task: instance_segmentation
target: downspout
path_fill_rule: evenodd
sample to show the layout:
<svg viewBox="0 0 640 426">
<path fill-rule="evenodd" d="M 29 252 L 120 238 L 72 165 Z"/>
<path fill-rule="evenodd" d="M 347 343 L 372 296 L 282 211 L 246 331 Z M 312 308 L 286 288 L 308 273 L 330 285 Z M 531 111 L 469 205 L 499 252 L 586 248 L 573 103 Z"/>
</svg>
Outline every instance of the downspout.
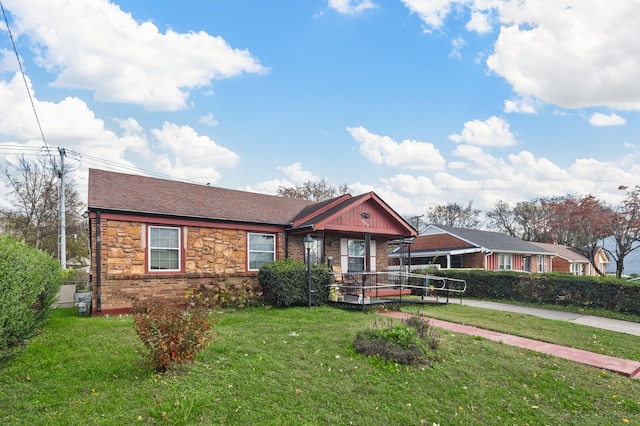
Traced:
<svg viewBox="0 0 640 426">
<path fill-rule="evenodd" d="M 98 210 L 96 213 L 96 276 L 96 312 L 101 314 L 101 212 Z"/>
</svg>

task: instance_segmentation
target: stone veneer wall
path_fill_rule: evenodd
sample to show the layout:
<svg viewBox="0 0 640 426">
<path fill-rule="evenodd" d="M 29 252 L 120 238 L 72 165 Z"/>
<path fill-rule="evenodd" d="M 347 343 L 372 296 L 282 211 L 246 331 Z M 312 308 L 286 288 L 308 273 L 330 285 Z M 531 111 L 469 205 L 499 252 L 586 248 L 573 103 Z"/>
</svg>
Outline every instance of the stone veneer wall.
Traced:
<svg viewBox="0 0 640 426">
<path fill-rule="evenodd" d="M 255 281 L 257 277 L 257 271 L 247 271 L 247 231 L 242 230 L 187 226 L 182 227 L 183 261 L 183 273 L 146 273 L 146 245 L 147 224 L 138 222 L 111 220 L 103 220 L 101 224 L 102 230 L 101 264 L 102 268 L 101 291 L 101 310 L 107 312 L 112 311 L 126 311 L 131 307 L 134 299 L 161 298 L 174 303 L 182 301 L 188 289 L 223 279 L 233 281 L 249 279 Z M 284 257 L 284 235 L 278 234 L 278 257 Z M 96 255 L 94 227 L 92 239 L 92 256 Z M 94 284 L 94 293 L 98 290 Z M 96 270 L 92 271 L 95 278 Z"/>
</svg>

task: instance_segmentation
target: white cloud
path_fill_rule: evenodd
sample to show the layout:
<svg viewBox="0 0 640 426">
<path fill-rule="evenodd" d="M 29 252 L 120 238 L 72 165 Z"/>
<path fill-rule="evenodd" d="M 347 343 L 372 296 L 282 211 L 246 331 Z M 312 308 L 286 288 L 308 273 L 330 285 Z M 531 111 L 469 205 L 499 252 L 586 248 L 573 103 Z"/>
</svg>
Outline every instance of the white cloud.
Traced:
<svg viewBox="0 0 640 426">
<path fill-rule="evenodd" d="M 434 170 L 442 169 L 445 164 L 445 160 L 434 145 L 430 143 L 411 140 L 405 140 L 400 143 L 396 142 L 388 136 L 382 136 L 371 133 L 365 127 L 359 127 L 347 128 L 353 139 L 360 144 L 360 153 L 366 158 L 376 164 L 383 164 L 392 167 L 411 169 Z"/>
<path fill-rule="evenodd" d="M 37 0 L 5 0 L 6 6 L 15 17 L 16 33 L 21 36 L 28 36 L 41 66 L 58 76 L 52 84 L 57 87 L 92 90 L 99 101 L 136 103 L 152 110 L 175 110 L 185 108 L 190 90 L 210 85 L 213 80 L 230 77 L 243 73 L 259 73 L 267 71 L 248 51 L 233 49 L 224 39 L 201 32 L 179 33 L 169 30 L 162 34 L 152 22 L 138 23 L 131 14 L 123 12 L 119 6 L 104 0 L 53 0 L 45 2 Z"/>
<path fill-rule="evenodd" d="M 484 121 L 476 120 L 465 122 L 463 131 L 459 135 L 455 134 L 448 136 L 453 141 L 459 143 L 464 142 L 472 145 L 485 146 L 503 147 L 515 145 L 516 141 L 514 136 L 509 129 L 510 125 L 505 119 L 493 116 Z"/>
<path fill-rule="evenodd" d="M 210 126 L 216 126 L 218 125 L 218 121 L 217 121 L 212 113 L 207 114 L 199 117 L 199 122 Z"/>
<path fill-rule="evenodd" d="M 429 29 L 440 30 L 448 16 L 465 8 L 470 11 L 471 19 L 466 25 L 467 30 L 482 34 L 490 32 L 494 21 L 500 24 L 500 32 L 494 46 L 494 52 L 485 60 L 489 69 L 508 81 L 518 95 L 531 97 L 565 108 L 573 108 L 605 106 L 622 110 L 640 110 L 640 37 L 636 37 L 640 24 L 640 3 L 634 0 L 614 0 L 607 2 L 596 0 L 584 0 L 570 4 L 554 1 L 456 0 L 401 0 L 412 13 L 416 13 Z M 531 112 L 530 108 L 526 110 L 508 100 L 505 109 L 509 112 Z"/>
<path fill-rule="evenodd" d="M 377 7 L 371 0 L 329 0 L 328 7 L 342 14 L 358 14 Z"/>
<path fill-rule="evenodd" d="M 538 109 L 542 106 L 542 103 L 534 98 L 525 96 L 526 97 L 520 97 L 514 100 L 506 100 L 504 103 L 504 113 L 516 113 L 533 114 L 537 114 Z"/>
<path fill-rule="evenodd" d="M 609 115 L 600 113 L 595 113 L 590 117 L 589 122 L 590 124 L 597 127 L 608 126 L 612 126 L 625 125 L 627 121 L 622 117 L 614 113 Z"/>
<path fill-rule="evenodd" d="M 491 18 L 488 13 L 476 10 L 471 13 L 470 21 L 466 24 L 465 28 L 469 31 L 476 32 L 480 34 L 486 34 L 492 32 Z"/>
<path fill-rule="evenodd" d="M 402 0 L 403 4 L 413 13 L 416 13 L 420 18 L 424 22 L 431 28 L 438 30 L 443 26 L 445 18 L 451 12 L 451 5 L 457 3 L 456 1 L 444 0 Z"/>
<path fill-rule="evenodd" d="M 9 72 L 14 73 L 19 72 L 19 66 L 14 52 L 9 50 L 4 49 L 0 49 L 0 72 Z"/>
<path fill-rule="evenodd" d="M 433 195 L 441 196 L 443 191 L 435 185 L 429 177 L 423 176 L 413 176 L 405 174 L 399 174 L 397 175 L 382 181 L 386 183 L 395 191 L 411 195 L 426 196 L 435 196 Z"/>
<path fill-rule="evenodd" d="M 461 50 L 465 47 L 466 43 L 466 42 L 463 38 L 459 37 L 456 38 L 451 41 L 452 46 L 452 50 L 450 54 L 449 55 L 450 58 L 453 58 L 460 59 L 462 55 Z"/>
<path fill-rule="evenodd" d="M 285 176 L 293 181 L 296 185 L 304 183 L 308 181 L 316 181 L 320 179 L 309 171 L 303 169 L 301 162 L 296 162 L 287 166 L 279 167 L 277 168 L 283 172 L 284 172 Z"/>
<path fill-rule="evenodd" d="M 158 155 L 160 161 L 163 166 L 162 173 L 173 176 L 211 183 L 215 183 L 221 175 L 216 169 L 234 167 L 239 162 L 240 158 L 237 154 L 230 150 L 217 144 L 207 136 L 197 134 L 194 129 L 189 126 L 179 126 L 173 123 L 165 122 L 161 129 L 152 129 L 151 132 L 159 142 L 162 154 Z"/>
<path fill-rule="evenodd" d="M 507 80 L 518 94 L 532 96 L 565 108 L 575 108 L 593 106 L 608 106 L 618 109 L 631 109 L 640 110 L 640 39 L 637 35 L 637 30 L 640 26 L 640 3 L 633 0 L 618 0 L 607 2 L 596 0 L 583 0 L 569 5 L 565 3 L 552 1 L 524 2 L 502 2 L 498 10 L 502 26 L 493 53 L 487 60 L 488 67 Z"/>
</svg>

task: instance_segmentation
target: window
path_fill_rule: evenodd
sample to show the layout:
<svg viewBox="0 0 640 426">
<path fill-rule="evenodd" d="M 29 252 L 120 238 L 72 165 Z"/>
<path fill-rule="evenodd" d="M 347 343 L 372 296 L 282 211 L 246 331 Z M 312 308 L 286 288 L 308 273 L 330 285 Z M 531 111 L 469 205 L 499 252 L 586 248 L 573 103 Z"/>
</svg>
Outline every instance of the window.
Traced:
<svg viewBox="0 0 640 426">
<path fill-rule="evenodd" d="M 574 275 L 586 275 L 585 270 L 586 270 L 585 265 L 578 263 L 571 263 L 571 273 Z"/>
<path fill-rule="evenodd" d="M 249 270 L 258 270 L 265 264 L 274 262 L 275 258 L 275 236 L 271 234 L 256 234 L 250 233 L 248 236 L 248 254 Z"/>
<path fill-rule="evenodd" d="M 314 243 L 309 253 L 310 260 L 311 264 L 318 264 L 322 263 L 321 254 L 322 256 L 322 241 L 318 239 L 314 239 Z M 306 256 L 307 256 L 306 249 L 304 254 L 305 258 L 305 262 L 307 261 Z"/>
<path fill-rule="evenodd" d="M 365 271 L 365 242 L 362 240 L 348 240 L 348 272 L 361 272 Z"/>
<path fill-rule="evenodd" d="M 450 267 L 453 268 L 462 268 L 463 266 L 462 259 L 462 255 L 451 255 L 450 258 Z"/>
<path fill-rule="evenodd" d="M 512 268 L 512 255 L 510 254 L 499 254 L 498 258 L 499 260 L 499 264 L 498 269 L 503 270 L 511 270 Z"/>
<path fill-rule="evenodd" d="M 523 270 L 526 271 L 530 272 L 531 270 L 531 256 L 524 256 L 523 261 Z"/>
<path fill-rule="evenodd" d="M 539 255 L 537 256 L 538 262 L 538 272 L 542 273 L 545 272 L 545 256 L 541 255 Z"/>
<path fill-rule="evenodd" d="M 180 228 L 163 227 L 155 226 L 149 226 L 149 270 L 154 271 L 177 271 L 181 270 L 180 259 Z"/>
</svg>

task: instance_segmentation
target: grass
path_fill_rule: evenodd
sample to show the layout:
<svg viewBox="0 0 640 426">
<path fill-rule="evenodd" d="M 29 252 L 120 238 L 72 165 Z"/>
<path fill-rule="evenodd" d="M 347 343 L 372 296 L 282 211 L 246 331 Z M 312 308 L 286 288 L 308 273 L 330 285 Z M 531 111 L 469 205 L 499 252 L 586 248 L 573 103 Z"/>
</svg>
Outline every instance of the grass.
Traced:
<svg viewBox="0 0 640 426">
<path fill-rule="evenodd" d="M 640 423 L 640 382 L 575 363 L 481 339 L 442 331 L 434 366 L 426 368 L 400 367 L 388 369 L 354 354 L 350 346 L 357 331 L 371 327 L 378 314 L 322 307 L 318 308 L 252 309 L 217 314 L 216 337 L 210 348 L 198 355 L 195 362 L 158 375 L 145 365 L 139 353 L 142 347 L 134 332 L 130 316 L 78 318 L 71 309 L 55 311 L 46 329 L 0 370 L 0 423 L 5 424 L 72 425 L 79 424 L 110 425 L 133 424 L 255 424 L 268 425 L 299 424 L 410 425 L 563 424 L 590 425 Z M 469 321 L 484 316 L 471 308 L 449 306 L 437 311 Z M 559 328 L 548 327 L 549 338 L 562 340 L 577 332 L 572 327 L 568 333 Z M 637 337 L 624 344 L 638 346 Z M 533 328 L 539 327 L 534 318 L 529 317 Z"/>
<path fill-rule="evenodd" d="M 573 323 L 536 317 L 518 313 L 490 310 L 454 304 L 444 305 L 408 305 L 403 307 L 403 312 L 420 314 L 432 318 L 449 321 L 533 339 L 625 359 L 640 360 L 640 339 L 636 336 L 588 327 Z"/>
</svg>

